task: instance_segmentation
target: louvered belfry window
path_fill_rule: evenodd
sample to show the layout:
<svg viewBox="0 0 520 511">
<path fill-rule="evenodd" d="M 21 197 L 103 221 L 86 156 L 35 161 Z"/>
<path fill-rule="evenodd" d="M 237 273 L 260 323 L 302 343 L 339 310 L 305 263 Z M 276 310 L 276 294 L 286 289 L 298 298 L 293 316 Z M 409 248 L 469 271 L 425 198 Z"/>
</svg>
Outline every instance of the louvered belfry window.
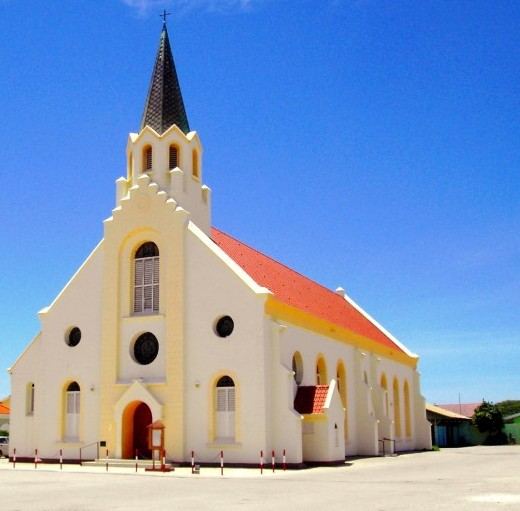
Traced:
<svg viewBox="0 0 520 511">
<path fill-rule="evenodd" d="M 169 150 L 169 168 L 172 169 L 178 167 L 178 150 L 177 146 L 173 145 L 170 145 Z"/>
<path fill-rule="evenodd" d="M 196 150 L 194 149 L 192 153 L 192 173 L 193 177 L 197 178 L 201 177 L 199 175 L 199 163 L 198 154 Z"/>
<path fill-rule="evenodd" d="M 146 146 L 143 150 L 143 171 L 147 171 L 152 170 L 153 160 L 152 146 Z"/>
<path fill-rule="evenodd" d="M 134 292 L 134 305 L 133 309 L 134 313 L 154 313 L 159 311 L 159 251 L 156 245 L 151 242 L 141 245 L 136 254 L 135 259 Z"/>
</svg>

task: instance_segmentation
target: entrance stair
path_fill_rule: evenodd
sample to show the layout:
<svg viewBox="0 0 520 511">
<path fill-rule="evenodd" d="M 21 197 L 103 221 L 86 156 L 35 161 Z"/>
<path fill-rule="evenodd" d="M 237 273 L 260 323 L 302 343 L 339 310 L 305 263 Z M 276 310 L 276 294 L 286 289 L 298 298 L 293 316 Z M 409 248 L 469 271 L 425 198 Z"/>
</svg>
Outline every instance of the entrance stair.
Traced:
<svg viewBox="0 0 520 511">
<path fill-rule="evenodd" d="M 90 461 L 82 461 L 81 465 L 89 467 L 105 467 L 108 461 L 109 467 L 118 468 L 135 468 L 136 463 L 135 459 L 124 459 L 108 458 L 108 460 L 105 458 L 100 458 Z M 153 460 L 149 459 L 138 459 L 138 467 L 148 469 L 153 467 Z M 174 468 L 179 466 L 178 464 L 167 462 L 166 465 L 167 467 Z M 156 459 L 155 464 L 156 468 L 161 467 L 161 462 Z"/>
</svg>

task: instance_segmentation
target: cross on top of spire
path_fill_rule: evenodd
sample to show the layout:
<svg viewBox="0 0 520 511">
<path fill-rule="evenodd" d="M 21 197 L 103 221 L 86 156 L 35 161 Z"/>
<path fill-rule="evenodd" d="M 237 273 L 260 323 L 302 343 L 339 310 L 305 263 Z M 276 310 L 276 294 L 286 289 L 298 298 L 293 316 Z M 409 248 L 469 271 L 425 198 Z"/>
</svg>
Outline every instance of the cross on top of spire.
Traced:
<svg viewBox="0 0 520 511">
<path fill-rule="evenodd" d="M 171 13 L 169 13 L 164 9 L 162 14 L 158 15 L 163 19 L 163 23 L 166 23 L 167 16 L 171 15 Z"/>
</svg>

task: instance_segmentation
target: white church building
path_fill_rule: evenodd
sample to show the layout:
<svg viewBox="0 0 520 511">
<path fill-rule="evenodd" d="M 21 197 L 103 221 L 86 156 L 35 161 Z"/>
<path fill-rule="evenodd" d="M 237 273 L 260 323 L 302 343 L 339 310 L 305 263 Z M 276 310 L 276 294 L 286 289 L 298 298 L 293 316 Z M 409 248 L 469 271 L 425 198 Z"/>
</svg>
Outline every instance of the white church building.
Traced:
<svg viewBox="0 0 520 511">
<path fill-rule="evenodd" d="M 38 313 L 42 328 L 11 368 L 11 452 L 16 447 L 18 458 L 32 457 L 36 448 L 42 459 L 56 459 L 61 449 L 66 459 L 78 459 L 81 447 L 93 458 L 88 446 L 106 446 L 112 458 L 149 457 L 146 427 L 157 420 L 163 423 L 167 459 L 186 463 L 194 450 L 198 462 L 214 463 L 222 450 L 228 463 L 258 463 L 259 451 L 281 453 L 285 448 L 288 464 L 343 461 L 347 455 L 376 455 L 382 452 L 431 449 L 431 439 L 417 370 L 418 358 L 351 300 L 341 288 L 331 291 L 211 225 L 211 189 L 203 183 L 203 147 L 197 132 L 190 130 L 167 33 L 164 25 L 139 133 L 130 133 L 127 146 L 127 175 L 116 180 L 116 206 L 104 223 L 104 236 L 52 303 Z"/>
</svg>

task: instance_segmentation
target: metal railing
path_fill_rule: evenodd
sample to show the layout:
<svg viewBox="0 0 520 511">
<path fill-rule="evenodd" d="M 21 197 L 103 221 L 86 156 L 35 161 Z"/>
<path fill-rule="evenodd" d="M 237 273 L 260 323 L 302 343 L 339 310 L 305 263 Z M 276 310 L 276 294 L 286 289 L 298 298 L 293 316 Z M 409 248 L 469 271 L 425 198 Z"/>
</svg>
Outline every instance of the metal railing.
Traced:
<svg viewBox="0 0 520 511">
<path fill-rule="evenodd" d="M 382 451 L 383 451 L 382 455 L 385 456 L 386 454 L 386 450 L 385 448 L 386 442 L 390 442 L 392 444 L 393 442 L 393 450 L 390 452 L 395 453 L 396 443 L 395 439 L 384 437 L 383 439 L 379 439 L 378 442 L 378 443 L 382 445 Z"/>
<path fill-rule="evenodd" d="M 81 465 L 83 458 L 83 450 L 93 446 L 95 445 L 96 447 L 96 459 L 99 459 L 99 455 L 100 447 L 106 445 L 106 443 L 101 441 L 95 441 L 84 445 L 79 448 L 79 461 Z"/>
</svg>

